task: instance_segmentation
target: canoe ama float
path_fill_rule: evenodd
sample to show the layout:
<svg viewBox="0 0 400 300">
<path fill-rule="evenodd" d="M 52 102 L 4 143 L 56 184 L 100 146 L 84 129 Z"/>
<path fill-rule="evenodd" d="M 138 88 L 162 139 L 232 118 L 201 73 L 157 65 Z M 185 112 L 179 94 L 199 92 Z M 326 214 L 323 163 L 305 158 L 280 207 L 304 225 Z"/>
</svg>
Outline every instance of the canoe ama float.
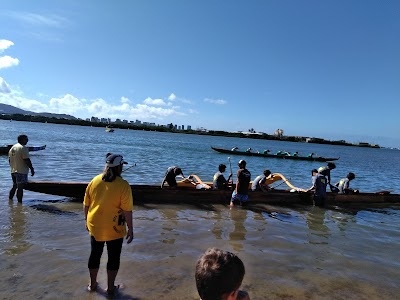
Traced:
<svg viewBox="0 0 400 300">
<path fill-rule="evenodd" d="M 221 153 L 235 155 L 248 156 L 252 156 L 269 158 L 288 159 L 294 160 L 313 161 L 318 161 L 322 162 L 333 161 L 337 160 L 340 158 L 319 157 L 311 157 L 287 155 L 279 155 L 266 153 L 250 152 L 234 150 L 224 149 L 223 148 L 211 147 L 214 150 Z"/>
<path fill-rule="evenodd" d="M 46 145 L 42 145 L 44 146 L 27 146 L 30 152 L 35 151 L 44 150 L 46 147 Z M 0 149 L 0 154 L 8 154 L 9 151 L 13 145 L 8 145 L 6 146 L 1 146 Z"/>
<path fill-rule="evenodd" d="M 171 189 L 167 186 L 162 189 L 159 185 L 131 185 L 135 205 L 136 204 L 149 204 L 153 203 L 176 204 L 182 203 L 195 204 L 229 204 L 232 191 L 228 189 L 226 190 L 213 190 L 211 182 L 204 182 L 196 175 L 190 175 L 189 177 L 179 181 L 177 189 Z M 273 183 L 281 181 L 277 186 L 284 182 L 287 186 L 288 190 L 278 189 L 274 189 L 266 193 L 261 191 L 249 191 L 249 204 L 267 204 L 290 205 L 300 204 L 313 205 L 312 193 L 308 193 L 303 190 L 292 185 L 282 174 L 274 173 L 267 181 L 269 185 Z M 82 201 L 84 197 L 85 192 L 88 182 L 61 182 L 39 181 L 30 181 L 26 184 L 25 189 L 30 191 L 76 199 Z M 400 203 L 400 195 L 383 192 L 378 193 L 363 193 L 344 195 L 333 193 L 328 193 L 328 205 L 345 205 L 355 204 L 365 206 L 376 204 L 381 204 Z"/>
</svg>

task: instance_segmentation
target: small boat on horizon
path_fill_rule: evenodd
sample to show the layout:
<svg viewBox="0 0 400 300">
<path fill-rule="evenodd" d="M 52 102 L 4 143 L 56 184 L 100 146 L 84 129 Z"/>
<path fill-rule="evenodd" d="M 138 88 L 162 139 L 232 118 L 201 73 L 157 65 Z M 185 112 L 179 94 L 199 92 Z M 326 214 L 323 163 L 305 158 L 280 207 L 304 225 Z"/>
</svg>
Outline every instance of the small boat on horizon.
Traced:
<svg viewBox="0 0 400 300">
<path fill-rule="evenodd" d="M 107 125 L 105 131 L 108 132 L 114 132 L 114 129 L 109 125 Z"/>
</svg>

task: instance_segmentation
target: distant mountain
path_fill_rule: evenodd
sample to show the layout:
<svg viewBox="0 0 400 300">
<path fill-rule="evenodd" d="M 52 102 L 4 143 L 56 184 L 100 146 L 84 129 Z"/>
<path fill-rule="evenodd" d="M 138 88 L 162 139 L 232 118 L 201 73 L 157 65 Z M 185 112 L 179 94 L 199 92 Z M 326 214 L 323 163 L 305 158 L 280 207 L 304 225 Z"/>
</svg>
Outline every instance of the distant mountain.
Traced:
<svg viewBox="0 0 400 300">
<path fill-rule="evenodd" d="M 21 114 L 26 115 L 41 116 L 50 118 L 54 117 L 55 118 L 60 118 L 72 120 L 76 120 L 77 118 L 73 116 L 65 114 L 59 114 L 49 113 L 45 112 L 37 113 L 30 111 L 23 110 L 13 106 L 1 103 L 0 104 L 0 114 Z"/>
</svg>

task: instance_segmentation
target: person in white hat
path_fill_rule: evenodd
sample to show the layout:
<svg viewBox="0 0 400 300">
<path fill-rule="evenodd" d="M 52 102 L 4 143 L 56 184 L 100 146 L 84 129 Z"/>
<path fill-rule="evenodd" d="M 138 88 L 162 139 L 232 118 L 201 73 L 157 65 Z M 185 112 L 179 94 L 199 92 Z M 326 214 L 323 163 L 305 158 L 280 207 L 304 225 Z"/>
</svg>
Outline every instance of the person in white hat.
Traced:
<svg viewBox="0 0 400 300">
<path fill-rule="evenodd" d="M 109 296 L 113 296 L 121 286 L 115 285 L 115 281 L 120 265 L 120 258 L 124 236 L 130 244 L 134 236 L 133 232 L 132 217 L 133 201 L 131 188 L 128 182 L 121 177 L 123 166 L 126 163 L 121 155 L 108 153 L 106 159 L 106 165 L 102 173 L 94 177 L 87 187 L 86 190 L 83 204 L 86 223 L 86 229 L 90 232 L 91 246 L 91 252 L 88 263 L 90 278 L 89 291 L 96 291 L 98 287 L 97 278 L 102 254 L 105 242 L 107 245 L 108 258 L 107 267 L 107 292 Z"/>
</svg>

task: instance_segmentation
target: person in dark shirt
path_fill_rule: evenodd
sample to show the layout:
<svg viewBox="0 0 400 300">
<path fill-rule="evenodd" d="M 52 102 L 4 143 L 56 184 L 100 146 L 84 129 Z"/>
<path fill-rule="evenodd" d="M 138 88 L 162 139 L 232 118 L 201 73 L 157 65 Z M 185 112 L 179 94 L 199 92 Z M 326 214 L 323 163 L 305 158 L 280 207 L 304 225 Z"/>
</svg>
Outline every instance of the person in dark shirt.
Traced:
<svg viewBox="0 0 400 300">
<path fill-rule="evenodd" d="M 161 188 L 163 188 L 165 182 L 167 182 L 169 187 L 174 188 L 176 188 L 177 187 L 176 176 L 181 175 L 183 178 L 184 176 L 182 171 L 180 167 L 175 166 L 171 166 L 173 167 L 169 167 L 166 172 L 161 184 Z"/>
<path fill-rule="evenodd" d="M 325 176 L 324 176 L 315 169 L 313 169 L 312 172 L 312 186 L 306 191 L 308 192 L 312 191 L 314 194 L 313 199 L 314 205 L 321 206 L 325 206 L 327 198 L 326 193 L 326 188 L 327 184 Z"/>
<path fill-rule="evenodd" d="M 242 160 L 240 160 L 238 164 L 239 168 L 237 172 L 237 177 L 235 190 L 233 191 L 231 199 L 230 206 L 234 206 L 234 201 L 237 200 L 242 204 L 244 202 L 248 201 L 248 195 L 249 185 L 251 178 L 251 174 L 246 168 L 246 161 Z"/>
<path fill-rule="evenodd" d="M 326 176 L 325 177 L 327 181 L 326 183 L 329 185 L 331 182 L 331 173 L 330 175 L 331 170 L 335 169 L 336 167 L 335 163 L 329 161 L 326 167 L 321 167 L 318 169 L 318 173 L 324 176 Z"/>
<path fill-rule="evenodd" d="M 229 182 L 232 176 L 232 174 L 229 174 L 228 179 L 225 179 L 224 175 L 222 174 L 224 173 L 226 169 L 226 165 L 222 164 L 220 164 L 218 169 L 220 170 L 214 174 L 213 179 L 213 188 L 221 190 L 221 189 L 225 189 L 229 188 Z"/>
</svg>

